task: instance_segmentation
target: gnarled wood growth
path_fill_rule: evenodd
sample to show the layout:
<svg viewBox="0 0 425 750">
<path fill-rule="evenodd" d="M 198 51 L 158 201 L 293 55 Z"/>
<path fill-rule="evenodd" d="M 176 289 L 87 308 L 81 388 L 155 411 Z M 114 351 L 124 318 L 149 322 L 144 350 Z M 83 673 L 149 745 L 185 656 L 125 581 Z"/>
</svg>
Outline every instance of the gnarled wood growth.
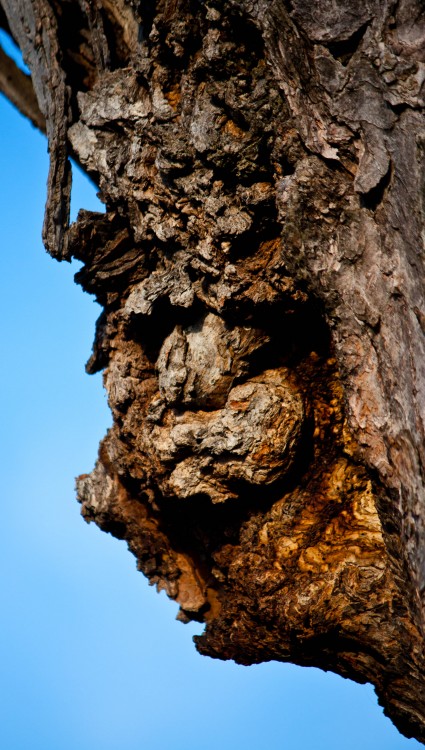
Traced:
<svg viewBox="0 0 425 750">
<path fill-rule="evenodd" d="M 46 124 L 51 158 L 44 236 L 47 249 L 56 259 L 76 257 L 85 263 L 76 280 L 103 305 L 88 371 L 103 369 L 114 423 L 104 440 L 92 475 L 79 477 L 78 490 L 85 518 L 127 540 L 143 573 L 180 603 L 180 617 L 207 623 L 196 644 L 202 653 L 247 663 L 275 659 L 322 667 L 374 685 L 385 710 L 402 732 L 425 742 L 424 625 L 425 559 L 425 331 L 423 217 L 425 17 L 419 0 L 342 0 L 332 4 L 302 0 L 143 0 L 1 0 L 3 26 L 13 34 L 31 71 L 38 104 L 27 94 L 33 121 Z M 81 212 L 77 223 L 68 228 L 70 181 L 69 155 L 74 155 L 98 184 L 107 214 Z M 9 97 L 23 88 L 8 77 Z"/>
</svg>

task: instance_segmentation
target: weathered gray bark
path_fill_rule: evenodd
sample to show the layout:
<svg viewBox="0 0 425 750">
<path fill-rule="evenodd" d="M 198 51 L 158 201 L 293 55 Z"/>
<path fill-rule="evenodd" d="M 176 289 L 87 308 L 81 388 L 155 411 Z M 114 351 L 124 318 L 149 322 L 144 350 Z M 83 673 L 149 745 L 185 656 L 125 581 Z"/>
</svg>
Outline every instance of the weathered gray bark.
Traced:
<svg viewBox="0 0 425 750">
<path fill-rule="evenodd" d="M 425 743 L 424 615 L 425 579 L 425 348 L 423 162 L 424 143 L 425 15 L 419 0 L 315 0 L 162 0 L 139 3 L 125 0 L 0 0 L 8 27 L 22 49 L 47 128 L 51 158 L 44 236 L 47 248 L 56 258 L 78 257 L 85 265 L 76 278 L 104 306 L 88 371 L 103 369 L 114 423 L 101 446 L 96 469 L 77 484 L 85 518 L 127 540 L 143 573 L 181 604 L 181 618 L 204 621 L 207 628 L 196 644 L 202 653 L 247 663 L 276 659 L 318 666 L 374 685 L 385 710 L 402 732 Z M 81 213 L 77 223 L 68 228 L 70 177 L 68 155 L 73 154 L 98 183 L 107 214 Z"/>
</svg>

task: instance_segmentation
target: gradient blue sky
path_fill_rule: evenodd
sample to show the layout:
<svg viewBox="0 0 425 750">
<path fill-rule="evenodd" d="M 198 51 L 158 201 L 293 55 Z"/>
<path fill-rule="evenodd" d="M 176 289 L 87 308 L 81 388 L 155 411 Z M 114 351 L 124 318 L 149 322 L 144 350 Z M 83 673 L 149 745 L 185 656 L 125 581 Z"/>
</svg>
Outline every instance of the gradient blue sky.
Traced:
<svg viewBox="0 0 425 750">
<path fill-rule="evenodd" d="M 272 663 L 246 668 L 201 657 L 195 651 L 191 638 L 202 626 L 176 623 L 177 606 L 148 586 L 125 545 L 81 520 L 74 492 L 74 477 L 93 468 L 99 440 L 111 422 L 100 376 L 86 376 L 83 365 L 89 356 L 98 306 L 72 282 L 78 264 L 57 263 L 46 255 L 40 240 L 48 165 L 45 140 L 0 96 L 0 195 L 1 229 L 0 320 L 2 324 L 0 453 L 3 495 L 0 552 L 1 635 L 0 642 L 0 749 L 5 750 L 232 750 L 275 750 L 414 750 L 421 745 L 403 738 L 383 715 L 371 687 L 357 685 L 329 673 Z M 74 218 L 79 208 L 98 208 L 94 187 L 80 173 L 75 174 L 72 201 Z"/>
</svg>

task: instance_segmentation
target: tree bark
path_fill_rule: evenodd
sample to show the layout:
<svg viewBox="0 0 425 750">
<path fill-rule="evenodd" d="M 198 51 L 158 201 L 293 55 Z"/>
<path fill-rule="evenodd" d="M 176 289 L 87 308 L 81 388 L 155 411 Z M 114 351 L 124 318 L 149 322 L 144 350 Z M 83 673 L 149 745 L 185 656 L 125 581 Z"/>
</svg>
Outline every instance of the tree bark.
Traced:
<svg viewBox="0 0 425 750">
<path fill-rule="evenodd" d="M 196 646 L 201 653 L 246 664 L 273 659 L 321 667 L 375 686 L 380 702 L 400 731 L 425 743 L 424 631 L 425 627 L 425 456 L 424 147 L 425 14 L 419 0 L 340 0 L 336 3 L 305 0 L 144 0 L 17 0 L 1 0 L 3 26 L 14 36 L 30 69 L 40 111 L 30 106 L 47 129 L 51 162 L 43 237 L 48 251 L 58 259 L 76 257 L 85 264 L 75 279 L 103 305 L 88 372 L 103 370 L 114 424 L 102 443 L 94 472 L 77 480 L 83 516 L 128 542 L 142 572 L 180 604 L 180 619 L 206 622 Z M 106 214 L 83 212 L 69 228 L 70 154 L 98 184 Z"/>
</svg>

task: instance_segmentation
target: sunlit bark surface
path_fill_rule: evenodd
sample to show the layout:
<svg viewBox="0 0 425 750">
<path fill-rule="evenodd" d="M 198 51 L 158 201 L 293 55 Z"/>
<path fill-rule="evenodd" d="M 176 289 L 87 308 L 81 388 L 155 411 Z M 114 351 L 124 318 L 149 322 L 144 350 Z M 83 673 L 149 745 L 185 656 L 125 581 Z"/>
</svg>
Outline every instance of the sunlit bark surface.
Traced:
<svg viewBox="0 0 425 750">
<path fill-rule="evenodd" d="M 48 135 L 51 160 L 43 235 L 47 249 L 57 259 L 77 258 L 85 263 L 76 280 L 103 305 L 88 372 L 103 370 L 114 424 L 102 443 L 94 472 L 79 478 L 78 491 L 84 517 L 127 541 L 143 573 L 180 603 L 180 619 L 207 623 L 196 645 L 202 653 L 247 664 L 272 659 L 318 666 L 375 685 L 381 703 L 400 731 L 425 742 L 424 615 L 425 567 L 425 331 L 423 217 L 425 19 L 420 0 L 274 0 L 143 0 L 0 0 L 2 26 L 14 36 L 32 73 L 33 86 L 1 55 L 0 88 Z M 76 224 L 68 226 L 71 154 L 98 183 L 106 214 L 82 212 Z"/>
</svg>

